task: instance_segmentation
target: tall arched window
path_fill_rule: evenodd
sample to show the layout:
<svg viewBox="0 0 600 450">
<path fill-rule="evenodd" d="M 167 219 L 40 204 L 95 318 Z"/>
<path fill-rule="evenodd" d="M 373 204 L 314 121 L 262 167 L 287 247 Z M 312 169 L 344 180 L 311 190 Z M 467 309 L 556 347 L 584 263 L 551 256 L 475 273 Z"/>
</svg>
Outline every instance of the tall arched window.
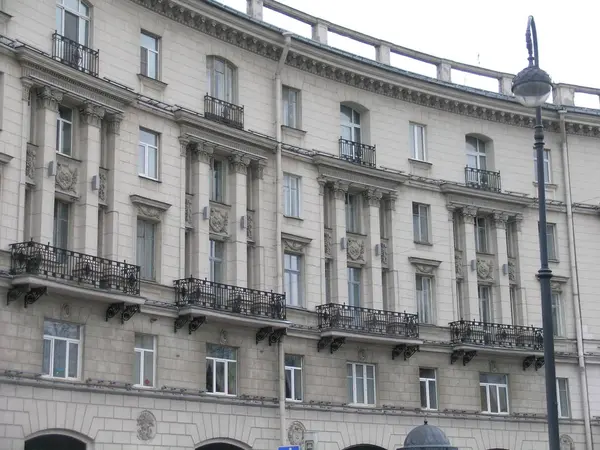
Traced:
<svg viewBox="0 0 600 450">
<path fill-rule="evenodd" d="M 342 139 L 358 143 L 361 143 L 361 130 L 360 113 L 351 107 L 341 104 L 340 111 L 341 135 Z"/>
<path fill-rule="evenodd" d="M 220 100 L 230 103 L 236 103 L 236 67 L 228 61 L 222 58 L 213 56 L 208 58 L 208 81 L 209 95 Z"/>
<path fill-rule="evenodd" d="M 475 137 L 471 136 L 466 136 L 466 143 L 467 165 L 468 167 L 481 170 L 487 170 L 488 165 L 487 162 L 486 145 L 485 141 Z"/>
<path fill-rule="evenodd" d="M 56 19 L 56 32 L 62 36 L 83 46 L 89 46 L 90 14 L 90 8 L 86 3 L 80 0 L 57 0 Z"/>
</svg>

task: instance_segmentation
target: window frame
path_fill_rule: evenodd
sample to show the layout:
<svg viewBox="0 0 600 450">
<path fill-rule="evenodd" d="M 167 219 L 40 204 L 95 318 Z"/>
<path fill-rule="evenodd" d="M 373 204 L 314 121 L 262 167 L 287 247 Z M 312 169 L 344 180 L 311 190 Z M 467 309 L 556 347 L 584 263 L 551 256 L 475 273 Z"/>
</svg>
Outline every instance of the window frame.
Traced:
<svg viewBox="0 0 600 450">
<path fill-rule="evenodd" d="M 489 253 L 489 242 L 490 238 L 489 233 L 489 222 L 487 217 L 480 216 L 476 216 L 474 219 L 475 245 L 476 253 Z M 480 230 L 483 230 L 484 234 L 483 242 L 481 239 Z M 483 223 L 483 225 L 480 224 Z"/>
<path fill-rule="evenodd" d="M 421 399 L 421 410 L 436 411 L 439 409 L 439 402 L 437 386 L 437 369 L 433 368 L 420 367 L 419 372 L 420 394 L 422 394 L 423 382 L 425 387 L 425 393 L 426 405 L 423 405 L 422 398 Z M 433 382 L 434 389 L 435 407 L 431 407 L 431 388 L 430 383 Z M 433 378 L 427 377 L 422 375 L 422 370 L 432 370 L 434 376 Z"/>
<path fill-rule="evenodd" d="M 83 332 L 82 334 L 83 325 L 58 320 L 46 319 L 44 321 L 44 329 L 46 323 L 46 322 L 57 323 L 62 323 L 76 326 L 78 329 L 79 338 L 77 339 L 60 337 L 46 334 L 44 330 L 42 336 L 42 373 L 44 369 L 43 365 L 44 351 L 44 341 L 50 341 L 50 348 L 48 373 L 41 375 L 45 378 L 64 380 L 77 380 L 81 379 L 82 370 L 83 338 Z M 70 344 L 77 344 L 77 373 L 76 377 L 72 377 L 66 376 L 62 377 L 53 375 L 54 369 L 54 360 L 55 342 L 58 341 L 62 341 L 66 342 L 65 362 L 65 374 L 69 373 Z"/>
<path fill-rule="evenodd" d="M 228 348 L 234 351 L 235 355 L 235 359 L 231 359 L 211 356 L 209 356 L 209 349 L 206 350 L 206 361 L 211 360 L 213 361 L 212 372 L 212 391 L 205 390 L 208 395 L 233 397 L 237 396 L 238 388 L 237 381 L 238 383 L 238 362 L 237 358 L 238 354 L 238 349 L 233 347 L 213 344 L 209 344 L 215 347 Z M 217 378 L 217 363 L 224 363 L 224 386 L 225 392 L 216 392 Z M 235 393 L 230 393 L 229 384 L 229 363 L 233 363 L 235 366 Z"/>
<path fill-rule="evenodd" d="M 511 317 L 512 325 L 521 325 L 520 315 L 519 298 L 519 291 L 518 286 L 513 284 L 509 286 L 509 297 L 511 312 Z"/>
<path fill-rule="evenodd" d="M 557 290 L 552 290 L 551 295 L 552 312 L 553 322 L 553 334 L 555 338 L 562 338 L 566 336 L 566 318 L 564 308 L 563 296 L 561 291 Z"/>
<path fill-rule="evenodd" d="M 294 307 L 302 307 L 304 303 L 303 300 L 303 292 L 302 285 L 303 279 L 302 274 L 303 270 L 302 269 L 303 259 L 302 255 L 290 252 L 284 252 L 284 287 L 286 295 L 286 305 Z M 296 279 L 295 304 L 291 303 L 293 291 L 290 289 L 293 275 Z M 290 261 L 295 260 L 297 269 L 294 269 L 288 266 L 288 261 Z M 290 284 L 288 286 L 288 280 Z"/>
<path fill-rule="evenodd" d="M 467 158 L 467 167 L 478 170 L 488 171 L 487 142 L 481 139 L 470 135 L 465 136 L 465 147 Z M 469 164 L 469 156 L 475 157 L 476 163 L 474 167 Z M 469 146 L 470 140 L 476 141 L 474 147 L 472 142 Z"/>
<path fill-rule="evenodd" d="M 504 377 L 505 382 L 503 383 L 482 382 L 481 378 L 484 374 L 486 376 L 491 374 L 485 373 L 480 373 L 480 382 L 479 380 L 480 390 L 480 397 L 481 395 L 481 388 L 486 388 L 486 398 L 487 410 L 482 409 L 482 413 L 486 414 L 495 415 L 510 415 L 510 405 L 508 381 L 508 377 L 505 373 L 500 375 Z M 490 391 L 493 386 L 496 391 L 496 395 L 497 403 L 496 401 L 497 412 L 493 412 L 491 408 L 491 400 Z M 504 388 L 506 403 L 506 411 L 501 411 L 501 407 L 500 392 L 501 388 Z M 480 403 L 483 403 L 483 399 L 481 399 Z"/>
<path fill-rule="evenodd" d="M 435 324 L 435 318 L 433 300 L 433 295 L 434 281 L 433 277 L 419 273 L 415 274 L 415 292 L 419 322 L 425 324 Z M 419 294 L 419 292 L 429 292 L 429 296 L 425 299 L 423 294 Z M 428 291 L 422 288 L 428 283 L 429 287 Z"/>
<path fill-rule="evenodd" d="M 157 340 L 155 335 L 153 335 L 142 333 L 135 333 L 134 341 L 134 352 L 136 359 L 139 352 L 140 356 L 140 372 L 137 378 L 137 383 L 133 383 L 135 387 L 148 389 L 156 387 L 156 360 L 157 362 L 156 354 Z M 145 357 L 147 353 L 152 353 L 152 384 L 147 385 L 141 382 L 145 377 L 144 365 Z M 152 349 L 148 349 L 136 346 L 135 339 L 138 335 L 141 336 L 148 336 L 152 338 Z M 134 372 L 134 377 L 136 375 Z"/>
<path fill-rule="evenodd" d="M 63 105 L 59 105 L 59 111 L 57 117 L 56 153 L 70 157 L 73 157 L 73 151 L 74 125 L 75 113 L 74 109 Z M 64 152 L 63 148 L 65 133 L 64 127 L 68 125 L 69 127 L 69 140 L 70 144 L 69 147 L 68 152 Z M 70 112 L 71 116 L 70 120 L 62 117 L 61 114 L 61 110 Z"/>
<path fill-rule="evenodd" d="M 225 244 L 223 241 L 215 239 L 209 239 L 209 279 L 211 282 L 223 284 L 224 269 L 225 255 Z M 217 270 L 218 268 L 218 281 L 216 278 Z M 222 250 L 218 256 L 218 249 Z"/>
<path fill-rule="evenodd" d="M 63 0 L 57 0 L 56 2 L 57 14 L 60 13 L 60 30 L 56 28 L 56 32 L 65 38 L 70 39 L 65 34 L 65 13 L 67 12 L 77 17 L 78 21 L 77 28 L 78 28 L 77 32 L 78 36 L 76 42 L 79 44 L 89 48 L 90 47 L 91 33 L 91 5 L 84 1 L 80 0 L 76 0 L 78 7 L 76 11 L 68 7 Z M 81 39 L 81 25 L 82 23 L 86 24 L 86 30 L 85 39 Z M 84 5 L 87 9 L 87 15 L 80 12 L 81 5 Z M 59 25 L 57 21 L 58 17 L 55 17 L 55 25 Z"/>
<path fill-rule="evenodd" d="M 237 104 L 237 68 L 233 63 L 222 57 L 212 55 L 207 58 L 207 67 L 208 75 L 207 79 L 208 83 L 208 92 L 211 97 L 232 104 Z M 223 97 L 222 99 L 216 85 L 217 64 L 223 64 Z"/>
<path fill-rule="evenodd" d="M 412 202 L 413 224 L 413 234 L 415 243 L 426 244 L 431 244 L 430 233 L 430 205 L 417 202 Z M 423 230 L 423 211 L 425 215 L 425 224 Z"/>
<path fill-rule="evenodd" d="M 424 162 L 428 162 L 427 154 L 426 131 L 426 126 L 418 123 L 410 122 L 409 125 L 410 140 L 411 150 L 411 159 L 418 161 Z M 422 148 L 419 149 L 418 147 L 419 139 L 421 144 Z"/>
<path fill-rule="evenodd" d="M 360 234 L 361 226 L 361 196 L 357 193 L 345 193 L 345 207 L 346 231 L 351 233 Z"/>
<path fill-rule="evenodd" d="M 552 169 L 550 149 L 544 148 L 543 152 L 544 162 L 544 176 L 545 180 L 544 181 L 545 185 L 549 185 L 552 184 Z M 538 184 L 537 163 L 537 152 L 534 148 L 533 152 L 534 172 L 534 182 Z"/>
<path fill-rule="evenodd" d="M 282 87 L 282 124 L 285 126 L 296 129 L 301 129 L 301 90 L 288 86 L 284 85 Z M 293 120 L 291 120 L 290 114 L 293 110 Z M 295 95 L 295 99 L 291 98 Z"/>
<path fill-rule="evenodd" d="M 347 368 L 352 367 L 352 375 L 346 375 L 347 381 L 352 383 L 352 399 L 349 399 L 349 403 L 354 406 L 371 407 L 375 407 L 377 403 L 376 367 L 375 364 L 352 362 L 347 362 Z M 357 367 L 362 365 L 363 393 L 363 397 L 365 401 L 362 403 L 357 402 Z M 368 371 L 368 367 L 371 367 L 373 372 L 373 403 L 368 403 L 368 382 L 369 378 L 367 377 Z"/>
<path fill-rule="evenodd" d="M 224 204 L 226 196 L 226 185 L 225 181 L 227 177 L 227 171 L 225 162 L 223 160 L 216 158 L 212 158 L 210 166 L 210 180 L 209 199 L 214 202 Z"/>
<path fill-rule="evenodd" d="M 482 323 L 490 324 L 494 323 L 493 304 L 493 297 L 492 286 L 485 284 L 478 284 L 477 290 L 478 296 L 479 318 Z M 487 308 L 489 317 L 487 317 L 488 321 L 484 315 L 482 306 L 487 306 Z M 483 298 L 486 296 L 482 296 L 482 292 L 487 292 L 487 298 Z M 483 304 L 487 302 L 487 305 Z"/>
<path fill-rule="evenodd" d="M 558 417 L 564 419 L 571 418 L 572 413 L 571 410 L 570 400 L 569 379 L 565 377 L 558 377 L 556 378 L 558 413 Z M 565 402 L 564 406 L 561 398 L 561 381 L 564 382 Z M 566 414 L 563 414 L 563 405 L 566 409 Z"/>
<path fill-rule="evenodd" d="M 71 223 L 71 203 L 55 198 L 54 203 L 53 233 L 53 246 L 65 250 L 69 248 L 69 244 L 71 231 L 70 227 Z M 59 233 L 62 233 L 60 223 L 66 224 L 66 235 L 64 241 L 59 242 Z M 59 208 L 64 207 L 63 212 L 66 212 L 66 217 L 58 217 L 61 215 L 59 209 Z"/>
<path fill-rule="evenodd" d="M 140 74 L 148 78 L 156 80 L 160 80 L 161 73 L 160 72 L 160 59 L 161 41 L 160 37 L 143 29 L 142 29 L 140 33 L 141 37 L 140 48 Z M 147 47 L 143 44 L 143 38 L 145 37 L 149 38 L 154 41 L 156 49 L 152 49 Z M 155 73 L 155 76 L 151 76 L 149 68 L 150 68 L 150 54 L 154 54 L 155 58 L 155 65 L 154 69 Z M 144 50 L 146 53 L 146 69 L 144 72 L 143 61 L 143 54 Z"/>
<path fill-rule="evenodd" d="M 361 307 L 362 299 L 362 269 L 359 267 L 347 266 L 348 292 L 348 305 L 354 307 Z M 358 299 L 354 297 L 355 290 L 350 287 L 358 287 Z"/>
<path fill-rule="evenodd" d="M 284 173 L 284 215 L 288 217 L 300 219 L 302 215 L 302 177 L 288 173 Z M 295 188 L 291 185 L 294 180 L 296 184 Z"/>
<path fill-rule="evenodd" d="M 138 176 L 152 180 L 157 181 L 159 180 L 160 155 L 160 134 L 144 127 L 140 127 L 139 130 L 138 157 Z M 150 172 L 149 153 L 150 149 L 155 151 L 155 173 L 154 177 Z M 156 140 L 156 145 L 141 141 L 143 132 L 153 135 Z M 144 168 L 140 167 L 140 153 L 142 150 L 144 154 Z"/>
<path fill-rule="evenodd" d="M 546 226 L 547 232 L 547 240 L 548 256 L 548 260 L 554 262 L 558 262 L 559 260 L 557 240 L 557 224 L 553 223 L 547 222 Z"/>
<path fill-rule="evenodd" d="M 304 362 L 304 357 L 300 355 L 290 354 L 286 354 L 285 357 L 291 356 L 294 357 L 298 357 L 300 360 L 300 366 L 294 366 L 288 365 L 284 360 L 284 366 L 286 389 L 286 401 L 295 402 L 302 402 L 304 398 L 304 374 L 303 370 Z M 300 398 L 296 398 L 296 381 L 295 376 L 296 372 L 300 372 Z M 288 397 L 287 393 L 288 371 L 290 374 L 290 387 L 289 391 L 293 397 Z"/>
<path fill-rule="evenodd" d="M 158 247 L 157 243 L 158 227 L 158 223 L 141 217 L 137 217 L 136 226 L 136 263 L 140 268 L 140 279 L 148 281 L 157 281 L 157 251 Z M 147 259 L 141 260 L 140 258 L 147 256 L 147 250 L 145 244 L 148 240 L 146 234 L 150 228 L 152 231 L 152 247 L 151 251 L 152 255 L 151 262 L 152 260 L 152 265 L 150 269 L 147 269 Z M 144 250 L 142 255 L 140 249 L 140 238 L 144 241 Z M 140 237 L 140 224 L 142 224 L 144 231 L 144 236 Z M 146 277 L 146 271 L 149 270 L 149 278 Z"/>
</svg>

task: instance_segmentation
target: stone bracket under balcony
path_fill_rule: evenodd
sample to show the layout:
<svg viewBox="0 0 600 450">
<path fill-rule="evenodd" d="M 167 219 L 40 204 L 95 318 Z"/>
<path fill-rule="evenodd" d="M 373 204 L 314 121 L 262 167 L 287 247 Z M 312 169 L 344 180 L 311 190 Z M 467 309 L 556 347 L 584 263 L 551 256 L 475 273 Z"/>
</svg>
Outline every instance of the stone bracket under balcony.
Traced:
<svg viewBox="0 0 600 450">
<path fill-rule="evenodd" d="M 7 306 L 23 297 L 24 301 L 24 308 L 26 308 L 30 305 L 34 304 L 41 297 L 47 293 L 47 286 L 33 287 L 28 284 L 23 284 L 12 287 L 7 293 Z"/>
<path fill-rule="evenodd" d="M 194 332 L 198 330 L 206 321 L 206 316 L 203 315 L 185 314 L 175 318 L 174 323 L 174 333 L 175 333 L 186 325 L 188 325 L 188 334 L 190 335 Z"/>
<path fill-rule="evenodd" d="M 108 321 L 113 318 L 118 314 L 120 316 L 121 324 L 123 324 L 131 319 L 136 313 L 140 312 L 140 304 L 135 303 L 131 303 L 127 304 L 124 302 L 119 302 L 117 303 L 113 303 L 108 306 L 105 317 L 105 321 L 109 322 Z"/>
<path fill-rule="evenodd" d="M 287 335 L 287 328 L 278 328 L 271 326 L 267 326 L 269 327 L 264 327 L 258 330 L 256 334 L 256 345 L 267 338 L 269 346 L 280 343 L 284 336 Z"/>
<path fill-rule="evenodd" d="M 392 351 L 392 361 L 401 356 L 402 356 L 404 361 L 409 360 L 415 353 L 420 351 L 420 347 L 417 345 L 403 344 L 396 345 Z"/>
</svg>

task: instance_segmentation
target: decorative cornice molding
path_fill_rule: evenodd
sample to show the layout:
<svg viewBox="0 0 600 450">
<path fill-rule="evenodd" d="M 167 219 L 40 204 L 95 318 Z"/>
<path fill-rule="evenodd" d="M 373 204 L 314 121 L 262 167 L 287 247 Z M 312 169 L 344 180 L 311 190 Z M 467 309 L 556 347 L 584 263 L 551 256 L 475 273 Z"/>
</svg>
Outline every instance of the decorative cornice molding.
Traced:
<svg viewBox="0 0 600 450">
<path fill-rule="evenodd" d="M 167 211 L 171 206 L 171 204 L 152 199 L 138 195 L 132 194 L 130 197 L 130 201 L 137 207 L 139 215 L 148 218 L 158 220 L 162 217 L 163 213 Z"/>
<path fill-rule="evenodd" d="M 304 253 L 305 248 L 312 242 L 312 239 L 301 236 L 291 234 L 282 232 L 281 237 L 283 243 L 284 251 L 288 251 L 298 253 Z"/>
<path fill-rule="evenodd" d="M 318 155 L 313 158 L 313 163 L 317 166 L 320 178 L 333 182 L 341 181 L 341 182 L 364 189 L 378 189 L 382 194 L 396 191 L 400 185 L 406 181 L 407 177 L 397 173 L 370 168 L 355 164 L 335 158 L 322 155 Z"/>
<path fill-rule="evenodd" d="M 434 273 L 437 268 L 441 265 L 442 261 L 425 258 L 419 257 L 408 257 L 409 262 L 414 266 L 417 272 L 421 274 L 430 275 Z"/>
<path fill-rule="evenodd" d="M 0 152 L 0 167 L 4 165 L 7 165 L 13 158 L 13 156 L 6 154 L 8 153 Z"/>
</svg>

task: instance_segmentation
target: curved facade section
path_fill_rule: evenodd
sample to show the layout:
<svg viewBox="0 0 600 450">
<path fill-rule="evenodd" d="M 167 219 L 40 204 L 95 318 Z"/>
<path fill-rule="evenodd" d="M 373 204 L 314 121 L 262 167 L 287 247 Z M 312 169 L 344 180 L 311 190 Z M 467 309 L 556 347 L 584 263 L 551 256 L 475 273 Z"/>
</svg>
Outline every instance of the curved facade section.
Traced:
<svg viewBox="0 0 600 450">
<path fill-rule="evenodd" d="M 509 95 L 511 76 L 413 52 L 414 57 L 438 66 L 436 79 L 391 67 L 390 54 L 410 51 L 307 15 L 270 0 L 249 0 L 247 15 L 211 2 L 97 1 L 93 3 L 26 0 L 0 3 L 0 187 L 0 296 L 7 299 L 0 308 L 0 448 L 29 448 L 52 439 L 77 439 L 63 445 L 105 450 L 154 448 L 271 450 L 281 445 L 302 446 L 302 450 L 399 449 L 410 431 L 425 419 L 441 429 L 455 448 L 475 449 L 546 449 L 543 342 L 539 301 L 536 179 L 532 152 L 534 116 Z M 598 205 L 594 184 L 600 121 L 597 111 L 573 106 L 575 91 L 597 92 L 588 88 L 557 84 L 552 103 L 543 107 L 546 144 L 544 181 L 547 192 L 561 442 L 565 450 L 590 449 L 599 436 L 598 310 L 595 306 Z M 287 34 L 261 20 L 264 6 L 313 24 L 313 40 Z M 328 30 L 347 34 L 378 48 L 375 62 L 326 46 Z M 453 67 L 498 79 L 499 92 L 487 92 L 451 83 Z"/>
</svg>

